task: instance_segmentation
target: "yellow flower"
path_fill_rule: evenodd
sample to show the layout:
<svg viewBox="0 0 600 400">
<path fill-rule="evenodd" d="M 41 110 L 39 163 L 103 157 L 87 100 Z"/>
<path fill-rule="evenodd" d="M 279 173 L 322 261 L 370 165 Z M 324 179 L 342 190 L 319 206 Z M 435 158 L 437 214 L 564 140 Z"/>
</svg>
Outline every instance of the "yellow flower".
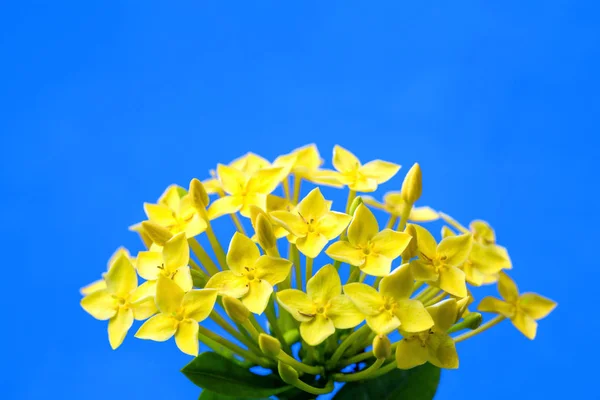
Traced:
<svg viewBox="0 0 600 400">
<path fill-rule="evenodd" d="M 335 332 L 335 328 L 346 329 L 354 327 L 361 323 L 365 318 L 348 297 L 342 294 L 342 287 L 339 275 L 333 265 L 325 265 L 307 282 L 307 293 L 294 289 L 287 289 L 277 293 L 277 299 L 281 306 L 289 312 L 296 320 L 301 322 L 300 327 L 300 333 L 302 337 L 309 345 L 314 346 L 318 345 Z"/>
<path fill-rule="evenodd" d="M 250 217 L 250 206 L 254 205 L 266 211 L 267 201 L 267 195 L 271 193 L 275 189 L 285 176 L 285 171 L 281 168 L 263 168 L 250 173 L 245 173 L 235 168 L 223 165 L 219 165 L 217 169 L 219 179 L 224 191 L 228 195 L 214 201 L 208 210 L 208 215 L 211 220 L 226 214 L 231 214 L 239 211 L 244 217 Z"/>
<path fill-rule="evenodd" d="M 361 283 L 351 283 L 344 286 L 343 291 L 352 301 L 362 313 L 366 315 L 366 322 L 373 331 L 382 336 L 400 327 L 406 332 L 419 332 L 430 328 L 434 323 L 421 301 L 410 299 L 413 290 L 414 280 L 409 264 L 404 264 L 398 268 L 391 274 L 382 279 L 379 286 L 379 292 L 369 285 Z"/>
<path fill-rule="evenodd" d="M 426 308 L 434 322 L 434 326 L 428 329 L 418 333 L 411 333 L 400 331 L 403 335 L 403 339 L 398 344 L 396 351 L 396 359 L 398 368 L 403 369 L 409 369 L 423 364 L 428 362 L 440 368 L 455 369 L 459 367 L 459 361 L 454 340 L 446 333 L 450 327 L 454 324 L 457 318 L 458 307 L 455 299 L 449 299 Z"/>
<path fill-rule="evenodd" d="M 351 221 L 351 216 L 343 213 L 331 211 L 331 202 L 326 201 L 321 193 L 319 188 L 314 188 L 298 205 L 295 211 L 275 211 L 270 213 L 271 217 L 295 237 L 295 242 L 300 252 L 308 257 L 315 258 L 323 249 L 329 241 L 341 234 Z"/>
<path fill-rule="evenodd" d="M 314 183 L 340 187 L 342 186 L 337 178 L 338 174 L 333 171 L 319 169 L 323 163 L 316 145 L 311 144 L 294 150 L 291 153 L 280 156 L 274 160 L 273 165 L 286 168 L 298 179 L 303 179 Z"/>
<path fill-rule="evenodd" d="M 501 250 L 500 247 L 492 244 L 483 244 L 475 239 L 475 235 L 473 235 L 474 240 L 472 248 L 467 259 L 461 267 L 465 274 L 467 282 L 475 286 L 480 286 L 484 284 L 493 283 L 497 281 L 498 274 L 502 269 L 511 268 L 510 260 L 507 257 L 507 253 Z M 455 233 L 449 228 L 445 226 L 442 229 L 442 236 L 445 237 L 455 236 Z"/>
<path fill-rule="evenodd" d="M 147 281 L 140 286 L 140 296 L 154 296 L 156 292 L 156 286 L 158 279 L 162 276 L 172 280 L 179 285 L 182 290 L 186 292 L 192 289 L 193 285 L 192 279 L 189 267 L 189 247 L 185 233 L 179 233 L 167 241 L 163 246 L 162 251 L 139 251 L 137 258 L 137 269 L 140 276 Z"/>
<path fill-rule="evenodd" d="M 390 273 L 392 261 L 400 255 L 408 245 L 412 238 L 409 234 L 386 229 L 380 232 L 378 224 L 374 215 L 364 204 L 360 203 L 348 228 L 348 240 L 335 242 L 326 250 L 326 254 L 335 260 L 359 267 L 364 273 L 376 276 L 385 276 Z"/>
<path fill-rule="evenodd" d="M 230 162 L 228 166 L 246 173 L 253 173 L 261 169 L 271 167 L 270 162 L 262 157 L 252 152 L 249 152 L 244 155 Z M 208 194 L 223 193 L 223 187 L 216 175 L 217 175 L 215 171 L 211 170 L 211 175 L 213 177 L 202 182 Z"/>
<path fill-rule="evenodd" d="M 273 286 L 285 280 L 290 272 L 292 263 L 285 259 L 265 255 L 261 256 L 256 244 L 246 236 L 236 232 L 231 241 L 227 255 L 227 264 L 230 270 L 217 273 L 206 283 L 206 288 L 218 289 L 220 295 L 225 295 L 241 299 L 242 303 L 252 312 L 256 314 L 263 313 L 273 292 Z"/>
<path fill-rule="evenodd" d="M 183 352 L 194 356 L 198 356 L 198 324 L 209 316 L 214 306 L 217 296 L 217 291 L 212 289 L 193 290 L 186 293 L 176 284 L 171 280 L 161 276 L 158 280 L 156 298 L 156 303 L 160 313 L 149 319 L 143 324 L 135 334 L 136 338 L 158 341 L 165 341 L 174 336 L 177 347 Z"/>
<path fill-rule="evenodd" d="M 85 296 L 97 291 L 100 290 L 106 289 L 106 283 L 104 279 L 106 274 L 104 272 L 102 275 L 102 279 L 93 282 L 81 288 L 80 291 L 81 295 Z M 113 264 L 116 259 L 122 254 L 123 254 L 131 260 L 132 259 L 128 250 L 123 247 L 119 247 L 112 255 L 108 261 L 107 272 Z"/>
<path fill-rule="evenodd" d="M 80 303 L 83 309 L 95 318 L 101 320 L 109 320 L 108 327 L 108 333 L 110 345 L 114 349 L 119 347 L 133 323 L 133 319 L 142 320 L 147 318 L 156 312 L 156 307 L 153 298 L 146 298 L 134 303 L 133 298 L 138 297 L 136 293 L 139 289 L 137 276 L 134 268 L 128 256 L 122 252 L 114 260 L 104 278 L 106 288 L 95 291 L 84 297 Z"/>
<path fill-rule="evenodd" d="M 419 258 L 410 262 L 414 276 L 417 280 L 430 282 L 450 294 L 461 298 L 467 296 L 467 291 L 465 279 L 465 273 L 458 267 L 464 263 L 468 256 L 471 249 L 473 240 L 471 234 L 466 234 L 445 238 L 438 244 L 432 235 L 424 228 L 418 225 L 411 225 L 414 229 L 416 234 Z"/>
<path fill-rule="evenodd" d="M 383 202 L 382 204 L 370 196 L 362 196 L 364 203 L 373 207 L 384 210 L 393 216 L 400 218 L 402 214 L 405 205 L 400 191 L 395 192 L 389 192 L 384 195 Z M 408 219 L 415 222 L 428 222 L 438 220 L 439 216 L 437 212 L 428 206 L 423 206 L 419 207 L 412 207 L 410 214 Z"/>
<path fill-rule="evenodd" d="M 363 165 L 362 165 L 357 157 L 349 151 L 336 144 L 333 151 L 333 164 L 336 170 L 339 172 L 338 179 L 341 183 L 348 186 L 351 190 L 359 192 L 372 192 L 376 190 L 379 184 L 386 182 L 394 176 L 399 170 L 400 166 L 396 164 L 380 160 L 375 160 Z"/>
<path fill-rule="evenodd" d="M 504 316 L 512 321 L 513 325 L 529 339 L 535 339 L 538 323 L 535 321 L 546 317 L 557 305 L 554 301 L 534 293 L 525 293 L 520 295 L 517 287 L 513 280 L 502 271 L 499 275 L 498 286 L 498 290 L 504 301 L 498 299 L 493 297 L 487 297 L 482 300 L 478 307 L 479 311 L 496 313 Z"/>
<path fill-rule="evenodd" d="M 184 189 L 175 185 L 171 185 L 161 197 L 157 204 L 144 203 L 144 209 L 147 216 L 150 221 L 168 229 L 173 234 L 184 232 L 189 239 L 205 231 L 207 227 L 206 221 L 202 218 L 193 204 L 192 198 L 186 193 Z M 135 226 L 131 228 L 136 230 L 140 228 Z"/>
<path fill-rule="evenodd" d="M 288 199 L 273 195 L 268 195 L 267 198 L 266 212 L 255 206 L 251 206 L 250 211 L 250 217 L 252 226 L 256 231 L 256 219 L 259 214 L 264 214 L 272 224 L 275 237 L 278 239 L 289 235 L 289 232 L 279 224 L 274 221 L 270 216 L 270 212 L 275 211 L 291 211 L 295 209 L 292 203 Z"/>
</svg>

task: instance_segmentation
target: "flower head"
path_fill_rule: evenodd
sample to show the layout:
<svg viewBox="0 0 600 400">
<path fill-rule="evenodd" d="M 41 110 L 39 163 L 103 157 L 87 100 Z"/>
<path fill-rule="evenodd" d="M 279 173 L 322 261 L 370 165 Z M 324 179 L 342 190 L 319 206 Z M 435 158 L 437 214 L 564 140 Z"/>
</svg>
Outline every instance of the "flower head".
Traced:
<svg viewBox="0 0 600 400">
<path fill-rule="evenodd" d="M 227 255 L 227 264 L 231 270 L 217 273 L 206 283 L 206 288 L 213 288 L 218 290 L 219 294 L 241 299 L 242 303 L 253 313 L 260 314 L 265 310 L 274 286 L 286 279 L 290 271 L 292 263 L 285 259 L 265 255 L 261 256 L 256 244 L 246 236 L 236 232 L 231 241 Z"/>
<path fill-rule="evenodd" d="M 143 298 L 137 302 L 133 299 L 139 297 L 136 293 L 140 290 L 135 270 L 129 258 L 125 253 L 121 252 L 113 261 L 108 271 L 104 277 L 105 288 L 93 292 L 82 299 L 80 303 L 83 309 L 95 318 L 101 320 L 109 320 L 108 328 L 109 343 L 114 350 L 120 346 L 133 323 L 133 319 L 144 320 L 156 312 L 156 307 L 152 298 Z"/>
<path fill-rule="evenodd" d="M 345 293 L 365 316 L 367 323 L 372 330 L 380 335 L 384 335 L 400 327 L 406 332 L 418 332 L 428 329 L 433 325 L 433 321 L 421 302 L 417 300 L 410 299 L 413 289 L 414 279 L 411 272 L 409 264 L 404 264 L 396 269 L 393 273 L 383 278 L 379 285 L 379 292 L 369 285 L 361 283 L 354 283 L 346 284 L 343 289 Z"/>
<path fill-rule="evenodd" d="M 525 293 L 520 295 L 516 284 L 505 272 L 499 273 L 498 290 L 504 301 L 493 297 L 486 297 L 482 299 L 478 307 L 479 311 L 496 313 L 510 319 L 514 326 L 529 339 L 534 339 L 537 331 L 537 321 L 547 316 L 557 305 L 554 301 L 534 293 Z"/>
<path fill-rule="evenodd" d="M 184 353 L 195 356 L 198 354 L 198 324 L 209 316 L 214 306 L 217 296 L 217 291 L 213 289 L 192 290 L 186 293 L 176 284 L 171 280 L 161 276 L 158 280 L 156 298 L 156 303 L 160 313 L 146 321 L 135 334 L 136 338 L 158 341 L 165 341 L 175 336 L 176 345 Z"/>
<path fill-rule="evenodd" d="M 329 241 L 340 235 L 350 222 L 351 216 L 340 212 L 330 211 L 331 207 L 331 202 L 326 201 L 318 188 L 311 191 L 298 205 L 294 211 L 275 211 L 270 213 L 271 217 L 292 234 L 299 251 L 308 257 L 315 258 L 323 249 Z"/>
<path fill-rule="evenodd" d="M 374 215 L 365 205 L 359 205 L 349 226 L 347 240 L 342 240 L 332 244 L 326 252 L 331 258 L 357 266 L 366 274 L 377 276 L 385 276 L 390 273 L 392 261 L 401 255 L 412 239 L 409 234 L 388 229 L 381 231 Z"/>
</svg>

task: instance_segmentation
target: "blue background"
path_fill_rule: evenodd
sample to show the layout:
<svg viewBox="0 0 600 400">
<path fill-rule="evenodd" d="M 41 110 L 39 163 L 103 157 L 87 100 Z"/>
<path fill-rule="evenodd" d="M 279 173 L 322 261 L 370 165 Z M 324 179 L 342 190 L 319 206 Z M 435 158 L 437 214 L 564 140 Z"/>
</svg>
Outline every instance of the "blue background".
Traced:
<svg viewBox="0 0 600 400">
<path fill-rule="evenodd" d="M 169 183 L 187 184 L 192 177 L 205 178 L 209 169 L 251 150 L 271 159 L 298 146 L 316 141 L 328 162 L 335 142 L 350 148 L 365 162 L 378 157 L 408 166 L 418 160 L 424 171 L 424 203 L 445 211 L 466 223 L 475 218 L 486 218 L 496 228 L 499 241 L 509 248 L 515 267 L 512 273 L 522 289 L 536 291 L 559 301 L 559 308 L 541 323 L 538 338 L 531 343 L 507 323 L 459 346 L 461 369 L 444 373 L 437 399 L 556 398 L 589 398 L 598 348 L 587 344 L 598 331 L 598 319 L 590 315 L 596 302 L 597 167 L 599 98 L 598 7 L 593 1 L 493 2 L 440 2 L 410 6 L 388 1 L 369 5 L 358 2 L 303 2 L 302 6 L 265 1 L 252 3 L 172 2 L 168 5 L 149 2 L 4 2 L 0 14 L 0 144 L 3 268 L 0 385 L 2 398 L 121 399 L 196 398 L 199 391 L 178 371 L 189 359 L 170 342 L 162 344 L 128 338 L 114 353 L 108 345 L 105 322 L 96 321 L 79 308 L 79 287 L 99 277 L 111 252 L 121 244 L 138 251 L 141 243 L 126 227 L 143 218 L 142 201 L 154 201 Z M 219 233 L 231 233 L 230 221 L 222 219 Z M 402 173 L 384 188 L 400 189 Z M 345 193 L 329 191 L 341 208 Z"/>
</svg>

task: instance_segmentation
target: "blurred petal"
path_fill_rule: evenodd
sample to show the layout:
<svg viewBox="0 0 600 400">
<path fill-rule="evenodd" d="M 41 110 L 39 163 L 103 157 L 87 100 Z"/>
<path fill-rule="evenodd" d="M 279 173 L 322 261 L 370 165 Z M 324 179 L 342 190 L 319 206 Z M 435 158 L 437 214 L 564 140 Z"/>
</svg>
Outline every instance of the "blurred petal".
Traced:
<svg viewBox="0 0 600 400">
<path fill-rule="evenodd" d="M 200 214 L 194 213 L 190 218 L 186 220 L 185 229 L 185 235 L 189 238 L 195 237 L 206 230 L 207 224 L 205 220 L 198 215 Z"/>
<path fill-rule="evenodd" d="M 335 145 L 333 151 L 333 158 L 332 163 L 336 170 L 340 172 L 348 172 L 357 170 L 361 166 L 360 162 L 356 156 L 352 153 L 339 145 Z"/>
<path fill-rule="evenodd" d="M 115 349 L 119 347 L 123 341 L 128 331 L 131 327 L 133 323 L 133 312 L 130 308 L 120 307 L 115 316 L 110 319 L 108 325 L 108 330 L 109 342 L 112 348 Z"/>
<path fill-rule="evenodd" d="M 495 313 L 503 315 L 508 318 L 512 318 L 515 310 L 514 306 L 501 300 L 497 299 L 493 297 L 484 297 L 481 301 L 477 308 L 479 311 Z"/>
<path fill-rule="evenodd" d="M 542 319 L 548 315 L 557 305 L 557 303 L 549 299 L 537 294 L 533 293 L 524 293 L 519 299 L 519 307 L 529 316 L 536 320 Z"/>
<path fill-rule="evenodd" d="M 369 162 L 364 165 L 359 169 L 361 174 L 375 180 L 379 184 L 386 182 L 394 176 L 400 170 L 401 166 L 390 162 L 379 160 L 374 160 Z"/>
<path fill-rule="evenodd" d="M 379 227 L 376 219 L 372 212 L 363 204 L 360 204 L 356 210 L 348 228 L 348 241 L 355 247 L 367 245 L 370 240 L 379 232 Z"/>
<path fill-rule="evenodd" d="M 536 337 L 537 327 L 537 322 L 531 317 L 522 312 L 518 312 L 511 320 L 515 327 L 528 338 L 532 340 Z"/>
<path fill-rule="evenodd" d="M 100 290 L 102 290 L 106 289 L 106 283 L 103 278 L 99 280 L 95 281 L 85 286 L 80 289 L 80 293 L 85 296 Z"/>
<path fill-rule="evenodd" d="M 352 218 L 351 216 L 343 213 L 337 212 L 332 211 L 325 214 L 318 222 L 316 229 L 328 239 L 331 240 L 335 238 L 341 234 L 346 228 L 350 222 Z"/>
<path fill-rule="evenodd" d="M 153 302 L 156 294 L 156 285 L 157 281 L 155 279 L 151 281 L 147 281 L 134 290 L 129 297 L 128 301 L 131 303 L 138 303 L 144 301 L 149 298 L 153 298 Z"/>
<path fill-rule="evenodd" d="M 346 295 L 339 295 L 331 299 L 329 308 L 327 311 L 327 315 L 332 321 L 335 327 L 339 329 L 345 329 L 352 328 L 360 324 L 365 318 L 352 301 Z"/>
<path fill-rule="evenodd" d="M 166 205 L 162 204 L 158 204 L 144 203 L 144 210 L 149 220 L 156 223 L 162 227 L 169 228 L 176 224 L 177 222 L 173 214 L 173 210 Z"/>
<path fill-rule="evenodd" d="M 247 179 L 245 174 L 238 169 L 220 164 L 217 167 L 217 171 L 218 177 L 225 192 L 231 195 L 236 195 L 242 193 L 246 186 Z"/>
<path fill-rule="evenodd" d="M 458 266 L 464 263 L 467 259 L 471 250 L 473 240 L 471 234 L 463 234 L 461 235 L 453 236 L 444 238 L 438 245 L 437 250 L 438 257 L 448 266 Z"/>
<path fill-rule="evenodd" d="M 227 196 L 220 198 L 216 200 L 209 206 L 208 212 L 208 218 L 211 220 L 227 214 L 234 214 L 242 208 L 243 204 L 243 197 L 236 195 L 231 196 Z"/>
<path fill-rule="evenodd" d="M 144 320 L 155 314 L 158 310 L 156 306 L 154 298 L 146 298 L 146 299 L 136 304 L 132 304 L 131 307 L 133 314 L 134 319 L 139 320 Z"/>
<path fill-rule="evenodd" d="M 147 339 L 162 342 L 167 340 L 175 334 L 177 328 L 178 322 L 174 317 L 164 314 L 159 314 L 147 320 L 138 330 L 135 335 L 136 338 L 143 339 Z"/>
<path fill-rule="evenodd" d="M 335 328 L 331 319 L 327 318 L 320 314 L 319 313 L 316 317 L 308 321 L 300 323 L 300 333 L 303 339 L 311 346 L 317 346 L 334 333 L 335 333 Z"/>
<path fill-rule="evenodd" d="M 500 294 L 507 302 L 511 303 L 515 303 L 518 299 L 519 294 L 517 286 L 513 280 L 505 273 L 501 272 L 499 275 L 498 284 L 498 290 Z"/>
<path fill-rule="evenodd" d="M 250 193 L 255 193 L 268 194 L 274 191 L 285 176 L 285 169 L 280 167 L 274 168 L 266 168 L 256 171 L 249 180 L 247 186 L 247 191 Z"/>
<path fill-rule="evenodd" d="M 409 220 L 417 222 L 428 222 L 433 221 L 439 219 L 439 215 L 436 211 L 431 208 L 427 206 L 423 206 L 421 207 L 413 207 L 411 211 L 409 216 Z"/>
</svg>

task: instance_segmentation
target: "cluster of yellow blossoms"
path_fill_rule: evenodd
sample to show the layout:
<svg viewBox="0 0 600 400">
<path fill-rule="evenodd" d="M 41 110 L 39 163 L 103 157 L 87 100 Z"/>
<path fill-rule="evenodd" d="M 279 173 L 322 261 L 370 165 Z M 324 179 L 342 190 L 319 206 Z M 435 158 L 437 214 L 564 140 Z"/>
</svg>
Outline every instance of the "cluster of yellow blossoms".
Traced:
<svg viewBox="0 0 600 400">
<path fill-rule="evenodd" d="M 549 314 L 557 304 L 533 292 L 520 295 L 515 284 L 504 271 L 513 268 L 506 249 L 496 243 L 495 231 L 484 221 L 475 220 L 467 228 L 443 213 L 428 207 L 414 207 L 422 192 L 421 170 L 417 163 L 408 171 L 400 191 L 386 193 L 382 202 L 358 193 L 371 193 L 397 173 L 401 166 L 377 159 L 363 165 L 351 152 L 337 145 L 333 151 L 333 170 L 324 169 L 317 147 L 311 144 L 271 161 L 250 153 L 226 165 L 218 165 L 211 178 L 202 182 L 193 178 L 188 189 L 171 185 L 155 204 L 143 204 L 148 219 L 130 228 L 139 233 L 147 249 L 133 257 L 123 248 L 114 254 L 102 279 L 82 288 L 81 307 L 98 320 L 108 320 L 108 338 L 113 350 L 121 345 L 134 320 L 145 320 L 134 337 L 164 342 L 174 336 L 179 350 L 197 356 L 200 341 L 216 351 L 223 347 L 249 364 L 277 369 L 283 380 L 313 394 L 327 393 L 335 380 L 344 382 L 376 377 L 395 368 L 407 369 L 429 362 L 441 368 L 458 368 L 456 344 L 508 318 L 527 338 L 535 338 L 538 320 Z M 477 310 L 498 315 L 482 325 L 482 315 L 466 308 L 475 301 L 467 285 L 475 287 L 496 282 L 503 301 L 489 296 L 480 301 Z M 229 214 L 236 228 L 226 253 L 212 229 L 212 221 Z M 319 185 L 350 189 L 344 212 L 332 211 L 332 202 L 324 198 Z M 323 388 L 311 386 L 298 379 L 298 373 L 326 376 L 331 381 Z M 439 243 L 421 223 L 437 220 L 445 222 Z M 198 324 L 209 317 L 234 339 L 235 343 Z M 374 359 L 368 368 L 352 373 L 343 372 L 346 367 Z M 371 209 L 385 211 L 390 217 L 383 230 Z M 316 269 L 312 262 L 324 252 L 333 262 Z M 301 199 L 301 182 L 316 186 Z M 254 234 L 248 235 L 238 214 L 247 218 Z M 204 233 L 210 246 L 210 254 L 196 237 Z M 291 345 L 301 342 L 303 348 L 295 357 Z M 401 338 L 392 344 L 389 337 L 399 332 Z M 256 316 L 267 315 L 266 327 Z M 281 187 L 281 195 L 272 194 Z M 139 286 L 138 275 L 145 281 Z M 284 239 L 289 245 L 279 246 Z M 341 275 L 348 278 L 343 285 Z"/>
</svg>

